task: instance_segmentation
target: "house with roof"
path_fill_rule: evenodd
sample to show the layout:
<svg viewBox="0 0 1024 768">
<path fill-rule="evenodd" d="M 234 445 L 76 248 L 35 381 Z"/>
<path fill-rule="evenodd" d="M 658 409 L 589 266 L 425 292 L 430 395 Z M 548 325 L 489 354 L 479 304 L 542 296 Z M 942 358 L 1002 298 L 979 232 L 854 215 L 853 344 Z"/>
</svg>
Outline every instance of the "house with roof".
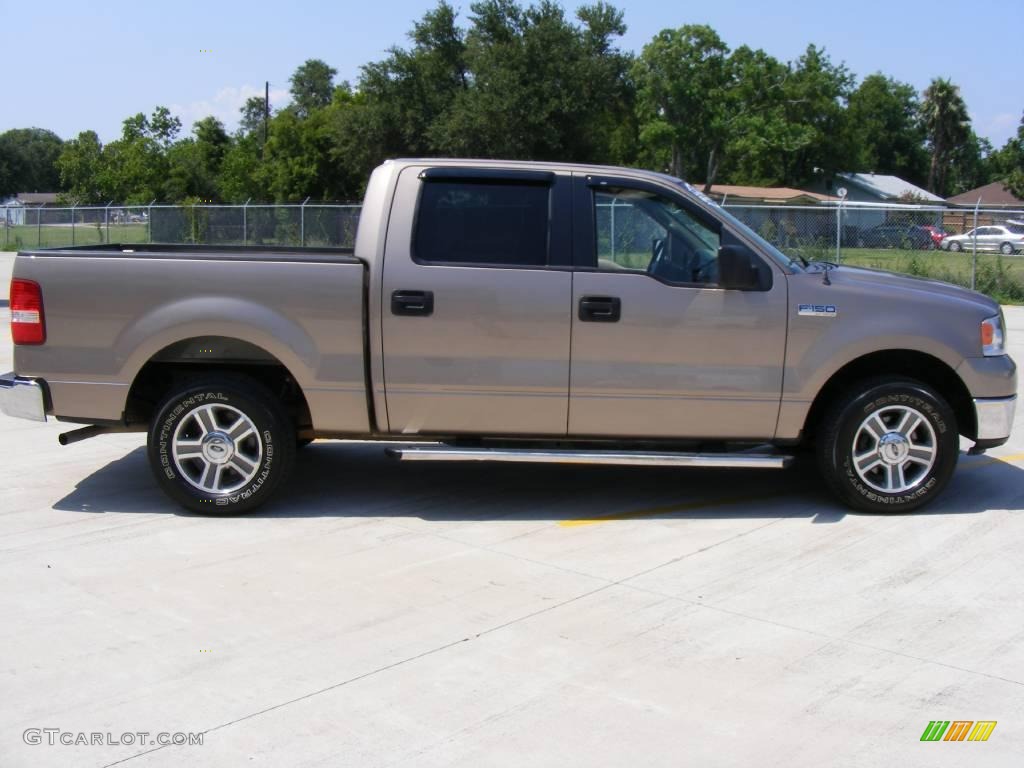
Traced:
<svg viewBox="0 0 1024 768">
<path fill-rule="evenodd" d="M 58 193 L 54 192 L 39 193 L 35 192 L 31 193 L 23 192 L 7 198 L 0 200 L 0 226 L 19 226 L 25 224 L 25 215 L 26 209 L 52 206 L 56 205 Z"/>
<path fill-rule="evenodd" d="M 709 196 L 721 205 L 730 208 L 731 212 L 766 239 L 782 247 L 787 247 L 797 242 L 817 239 L 822 229 L 822 211 L 818 206 L 823 203 L 839 201 L 834 197 L 820 193 L 785 187 L 766 187 L 716 184 L 711 186 Z"/>
<path fill-rule="evenodd" d="M 711 186 L 709 196 L 720 204 L 767 205 L 815 205 L 821 202 L 838 199 L 828 195 L 785 187 L 768 187 L 716 184 Z"/>
<path fill-rule="evenodd" d="M 932 206 L 945 206 L 944 199 L 900 177 L 886 174 L 842 172 L 820 179 L 807 187 L 807 191 L 837 196 L 841 188 L 846 190 L 844 205 L 851 208 L 843 213 L 843 225 L 855 231 L 867 229 L 886 223 L 889 217 L 886 206 L 905 204 L 914 204 Z M 936 218 L 936 223 L 941 223 L 941 219 Z"/>
<path fill-rule="evenodd" d="M 980 199 L 980 207 L 984 209 L 1004 209 L 1018 211 L 1024 211 L 1024 199 L 1016 197 L 1002 181 L 996 181 L 949 198 L 945 201 L 952 206 L 974 208 Z"/>
<path fill-rule="evenodd" d="M 808 187 L 808 191 L 815 191 L 830 195 L 837 195 L 840 188 L 845 188 L 847 192 L 845 199 L 845 203 L 888 204 L 897 204 L 909 201 L 924 204 L 943 205 L 946 200 L 897 176 L 883 174 L 843 172 L 822 179 Z"/>
</svg>

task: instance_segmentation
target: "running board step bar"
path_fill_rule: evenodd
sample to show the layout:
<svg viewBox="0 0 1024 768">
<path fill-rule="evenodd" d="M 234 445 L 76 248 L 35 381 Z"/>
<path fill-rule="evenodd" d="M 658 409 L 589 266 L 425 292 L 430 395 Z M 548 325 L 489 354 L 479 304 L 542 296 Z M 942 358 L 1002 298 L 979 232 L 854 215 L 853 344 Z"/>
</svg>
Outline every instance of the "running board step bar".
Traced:
<svg viewBox="0 0 1024 768">
<path fill-rule="evenodd" d="M 769 453 L 700 453 L 584 450 L 497 448 L 465 448 L 445 446 L 386 448 L 387 454 L 402 461 L 471 461 L 616 465 L 782 469 L 792 462 L 793 456 Z"/>
</svg>

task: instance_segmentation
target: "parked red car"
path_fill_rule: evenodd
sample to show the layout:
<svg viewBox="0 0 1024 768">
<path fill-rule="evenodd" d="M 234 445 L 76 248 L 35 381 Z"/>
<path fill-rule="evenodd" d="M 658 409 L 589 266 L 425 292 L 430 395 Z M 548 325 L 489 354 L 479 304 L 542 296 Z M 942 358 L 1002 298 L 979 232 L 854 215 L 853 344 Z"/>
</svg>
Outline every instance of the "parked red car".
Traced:
<svg viewBox="0 0 1024 768">
<path fill-rule="evenodd" d="M 939 226 L 931 225 L 922 225 L 923 229 L 928 230 L 935 248 L 937 249 L 941 247 L 941 244 L 944 238 L 949 234 Z"/>
</svg>

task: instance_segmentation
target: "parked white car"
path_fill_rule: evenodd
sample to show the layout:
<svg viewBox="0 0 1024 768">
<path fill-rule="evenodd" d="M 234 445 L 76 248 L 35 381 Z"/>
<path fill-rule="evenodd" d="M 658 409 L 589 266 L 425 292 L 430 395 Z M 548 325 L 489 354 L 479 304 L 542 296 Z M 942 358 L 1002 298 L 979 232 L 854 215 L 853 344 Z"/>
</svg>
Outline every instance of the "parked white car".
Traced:
<svg viewBox="0 0 1024 768">
<path fill-rule="evenodd" d="M 972 249 L 975 235 L 977 235 L 977 251 L 998 251 L 1005 255 L 1009 255 L 1024 251 L 1024 224 L 1008 221 L 1006 225 L 982 226 L 961 235 L 951 235 L 944 238 L 941 244 L 941 249 L 953 251 L 966 251 Z"/>
</svg>

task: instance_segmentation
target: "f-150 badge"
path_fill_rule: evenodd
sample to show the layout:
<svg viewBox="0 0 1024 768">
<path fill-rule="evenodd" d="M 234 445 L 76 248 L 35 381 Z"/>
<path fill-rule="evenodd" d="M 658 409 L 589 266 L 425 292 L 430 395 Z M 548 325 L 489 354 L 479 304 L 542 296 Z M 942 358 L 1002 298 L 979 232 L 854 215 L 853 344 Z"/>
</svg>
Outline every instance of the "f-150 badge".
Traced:
<svg viewBox="0 0 1024 768">
<path fill-rule="evenodd" d="M 834 318 L 837 316 L 837 309 L 835 305 L 798 304 L 798 315 L 803 316 L 825 317 Z"/>
</svg>

